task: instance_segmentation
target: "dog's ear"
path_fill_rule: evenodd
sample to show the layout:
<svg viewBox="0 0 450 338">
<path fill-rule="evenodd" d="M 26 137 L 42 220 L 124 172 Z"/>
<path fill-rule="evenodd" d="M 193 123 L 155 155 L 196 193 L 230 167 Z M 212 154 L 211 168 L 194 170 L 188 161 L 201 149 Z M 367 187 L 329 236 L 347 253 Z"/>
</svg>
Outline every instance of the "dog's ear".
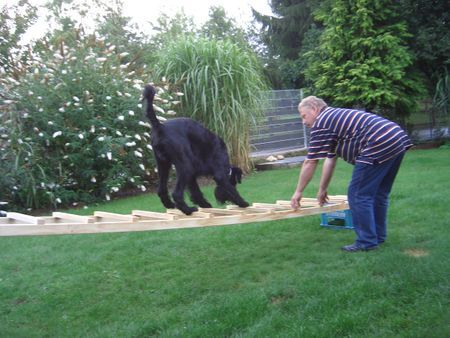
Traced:
<svg viewBox="0 0 450 338">
<path fill-rule="evenodd" d="M 243 173 L 241 169 L 237 167 L 232 167 L 231 169 L 230 176 L 230 180 L 231 184 L 235 186 L 239 183 L 241 183 Z"/>
</svg>

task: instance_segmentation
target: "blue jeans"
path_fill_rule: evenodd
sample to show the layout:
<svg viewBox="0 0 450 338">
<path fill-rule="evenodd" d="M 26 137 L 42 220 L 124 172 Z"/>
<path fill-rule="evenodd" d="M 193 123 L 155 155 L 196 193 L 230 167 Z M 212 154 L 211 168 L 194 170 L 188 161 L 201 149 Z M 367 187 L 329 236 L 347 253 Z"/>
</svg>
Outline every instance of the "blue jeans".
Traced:
<svg viewBox="0 0 450 338">
<path fill-rule="evenodd" d="M 350 208 L 352 212 L 353 222 L 357 238 L 355 243 L 366 248 L 374 247 L 384 242 L 386 238 L 387 213 L 389 204 L 389 195 L 404 155 L 403 153 L 383 163 L 370 165 L 356 162 L 353 172 L 351 181 L 348 190 L 348 199 Z"/>
</svg>

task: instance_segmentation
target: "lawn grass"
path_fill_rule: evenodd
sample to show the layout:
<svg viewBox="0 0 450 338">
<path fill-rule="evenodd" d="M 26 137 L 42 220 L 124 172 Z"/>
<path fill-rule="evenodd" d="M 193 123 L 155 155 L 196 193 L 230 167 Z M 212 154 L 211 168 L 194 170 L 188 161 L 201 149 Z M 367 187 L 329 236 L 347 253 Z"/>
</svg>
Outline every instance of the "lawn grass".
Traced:
<svg viewBox="0 0 450 338">
<path fill-rule="evenodd" d="M 450 213 L 448 203 L 450 188 L 450 152 L 448 148 L 411 151 L 406 156 L 392 193 L 388 241 L 378 251 L 352 254 L 340 252 L 339 247 L 353 242 L 353 231 L 324 229 L 319 226 L 319 216 L 279 221 L 193 229 L 109 234 L 0 238 L 0 337 L 277 337 L 450 337 Z M 254 173 L 246 178 L 239 191 L 251 202 L 272 202 L 278 199 L 289 199 L 297 182 L 298 168 Z M 163 210 L 155 196 L 147 194 L 98 206 L 94 209 L 127 213 L 132 209 Z M 329 194 L 344 194 L 351 174 L 351 166 L 339 161 Z M 319 180 L 317 175 L 305 195 L 314 197 Z M 212 187 L 205 187 L 206 195 L 212 196 Z M 73 211 L 79 213 L 92 213 L 91 209 Z"/>
</svg>

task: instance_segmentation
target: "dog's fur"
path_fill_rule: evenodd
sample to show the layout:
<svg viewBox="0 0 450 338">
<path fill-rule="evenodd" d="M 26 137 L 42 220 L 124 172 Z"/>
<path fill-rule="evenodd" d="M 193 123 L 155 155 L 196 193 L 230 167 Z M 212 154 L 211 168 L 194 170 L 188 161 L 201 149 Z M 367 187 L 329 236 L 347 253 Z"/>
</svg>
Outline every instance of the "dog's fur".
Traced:
<svg viewBox="0 0 450 338">
<path fill-rule="evenodd" d="M 211 204 L 205 199 L 197 183 L 198 176 L 212 176 L 216 183 L 215 196 L 218 202 L 223 203 L 229 201 L 241 207 L 248 207 L 249 205 L 239 194 L 236 188 L 237 183 L 241 183 L 242 170 L 238 168 L 230 166 L 229 158 L 225 144 L 222 139 L 198 123 L 188 118 L 177 118 L 161 123 L 156 116 L 153 107 L 153 102 L 156 91 L 153 86 L 147 85 L 144 90 L 143 97 L 146 101 L 146 114 L 152 127 L 152 145 L 157 165 L 159 180 L 158 194 L 165 208 L 177 208 L 188 215 L 199 209 L 195 207 L 189 207 L 184 200 L 184 189 L 188 188 L 192 202 L 197 205 L 204 208 L 210 208 Z M 168 194 L 167 184 L 171 165 L 175 166 L 177 177 L 176 185 L 172 195 L 173 203 Z"/>
</svg>

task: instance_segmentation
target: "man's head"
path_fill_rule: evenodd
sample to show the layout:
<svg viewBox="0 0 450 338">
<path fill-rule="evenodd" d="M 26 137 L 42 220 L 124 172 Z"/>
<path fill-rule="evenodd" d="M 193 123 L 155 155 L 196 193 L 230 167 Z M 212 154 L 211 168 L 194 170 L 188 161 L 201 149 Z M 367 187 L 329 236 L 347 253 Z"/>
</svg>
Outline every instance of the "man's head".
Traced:
<svg viewBox="0 0 450 338">
<path fill-rule="evenodd" d="M 308 127 L 312 127 L 312 125 L 322 109 L 328 105 L 321 99 L 314 96 L 308 96 L 302 100 L 299 104 L 298 108 L 299 112 L 304 124 Z"/>
</svg>

